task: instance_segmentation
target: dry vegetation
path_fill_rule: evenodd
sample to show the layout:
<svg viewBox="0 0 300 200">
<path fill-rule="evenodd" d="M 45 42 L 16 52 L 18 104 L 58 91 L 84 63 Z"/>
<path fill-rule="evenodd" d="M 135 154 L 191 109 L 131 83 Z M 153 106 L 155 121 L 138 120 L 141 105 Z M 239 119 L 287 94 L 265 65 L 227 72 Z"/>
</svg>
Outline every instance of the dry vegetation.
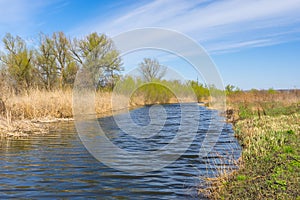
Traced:
<svg viewBox="0 0 300 200">
<path fill-rule="evenodd" d="M 14 120 L 30 120 L 49 121 L 57 119 L 69 119 L 73 117 L 72 108 L 72 90 L 58 90 L 54 91 L 36 90 L 32 90 L 27 93 L 20 95 L 12 95 L 5 99 L 4 97 L 3 99 L 5 106 L 6 112 L 6 117 L 13 121 Z M 96 113 L 101 116 L 102 114 L 109 113 L 112 109 L 111 100 L 112 92 L 95 92 L 95 101 Z M 119 96 L 115 98 L 117 98 L 119 102 L 123 102 L 124 96 Z M 121 109 L 129 106 L 124 104 L 122 108 L 119 104 L 116 109 Z"/>
<path fill-rule="evenodd" d="M 17 120 L 12 121 L 8 118 L 5 118 L 0 116 L 0 139 L 4 137 L 17 138 L 21 138 L 29 136 L 31 134 L 44 134 L 48 133 L 48 126 L 47 126 L 44 124 L 31 121 L 27 120 L 21 120 L 23 121 Z"/>
<path fill-rule="evenodd" d="M 36 90 L 32 90 L 27 93 L 20 95 L 11 95 L 5 102 L 6 112 L 11 116 L 12 120 L 19 120 L 30 119 L 28 120 L 37 119 L 43 119 L 68 118 L 72 118 L 72 91 L 70 90 L 62 91 L 62 90 L 47 92 L 49 91 Z"/>
<path fill-rule="evenodd" d="M 72 120 L 73 115 L 72 108 L 72 90 L 58 90 L 54 91 L 36 90 L 31 90 L 21 95 L 10 95 L 2 98 L 2 111 L 0 121 L 0 132 L 3 137 L 3 135 L 10 136 L 15 135 L 19 136 L 23 135 L 27 135 L 31 133 L 42 133 L 48 130 L 47 126 L 37 122 L 49 122 L 61 120 Z M 105 92 L 96 92 L 96 113 L 101 116 L 111 114 L 111 93 Z"/>
<path fill-rule="evenodd" d="M 0 104 L 0 132 L 2 136 L 24 136 L 33 133 L 43 133 L 48 130 L 47 126 L 40 123 L 57 121 L 62 120 L 73 120 L 72 99 L 73 91 L 70 89 L 49 91 L 33 89 L 19 95 L 11 94 L 8 92 L 1 99 L 2 107 Z M 99 91 L 95 93 L 95 112 L 100 117 L 111 115 L 113 111 L 118 112 L 128 108 L 143 106 L 147 103 L 142 96 L 133 95 L 131 99 L 128 99 L 122 95 L 112 96 L 112 92 L 103 92 Z M 178 103 L 177 98 L 172 98 L 166 103 Z M 191 101 L 187 98 L 186 99 L 182 99 L 179 101 Z M 114 101 L 112 104 L 112 97 Z"/>
<path fill-rule="evenodd" d="M 278 111 L 278 114 L 284 114 L 282 109 L 287 108 L 294 107 L 296 112 L 299 106 L 300 102 L 300 90 L 287 90 L 277 91 L 270 89 L 271 90 L 263 91 L 253 90 L 245 92 L 243 91 L 233 92 L 227 96 L 227 103 L 228 109 L 232 109 L 236 113 L 236 117 L 246 118 L 253 115 L 261 116 L 262 115 L 271 115 L 276 114 L 276 111 Z M 290 114 L 291 110 L 287 110 L 286 114 Z"/>
</svg>

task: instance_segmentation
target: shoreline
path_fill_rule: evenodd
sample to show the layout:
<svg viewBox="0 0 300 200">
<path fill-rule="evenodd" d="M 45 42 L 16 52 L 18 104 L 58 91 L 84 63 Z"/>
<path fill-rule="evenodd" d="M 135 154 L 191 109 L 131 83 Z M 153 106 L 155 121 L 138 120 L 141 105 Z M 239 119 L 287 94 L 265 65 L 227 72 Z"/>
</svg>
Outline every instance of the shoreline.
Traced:
<svg viewBox="0 0 300 200">
<path fill-rule="evenodd" d="M 235 107 L 227 110 L 228 117 L 233 126 L 234 134 L 242 148 L 242 154 L 237 163 L 238 169 L 232 171 L 228 173 L 221 171 L 216 178 L 207 178 L 204 184 L 200 184 L 198 192 L 205 195 L 208 199 L 234 199 L 238 198 L 247 199 L 257 198 L 280 199 L 298 199 L 300 196 L 300 192 L 296 190 L 300 187 L 299 179 L 300 169 L 300 147 L 298 142 L 300 138 L 300 108 L 299 103 L 293 106 L 298 109 L 287 112 L 288 107 L 277 107 L 270 109 L 264 111 L 263 115 L 258 111 L 251 114 L 243 116 L 245 113 Z M 277 109 L 283 109 L 279 113 Z"/>
<path fill-rule="evenodd" d="M 6 117 L 0 115 L 0 140 L 8 138 L 16 138 L 28 137 L 31 135 L 47 134 L 53 123 L 66 122 L 72 122 L 75 120 L 73 116 L 69 117 L 59 117 L 51 116 L 41 117 L 30 119 L 12 119 L 12 117 L 7 114 Z M 118 113 L 122 113 L 128 110 L 131 110 L 146 106 L 161 104 L 161 103 L 147 104 L 135 103 L 132 104 L 127 107 L 123 107 L 113 110 L 112 110 L 110 102 L 106 98 L 106 102 L 102 105 L 96 107 L 95 113 L 97 118 L 108 117 L 114 114 Z M 180 103 L 197 103 L 195 102 L 191 102 L 189 98 L 180 101 Z M 179 103 L 177 100 L 172 100 L 167 103 L 162 103 L 163 104 L 170 104 Z M 197 104 L 200 106 L 205 106 L 201 104 Z M 207 101 L 204 105 L 208 105 Z"/>
<path fill-rule="evenodd" d="M 17 138 L 28 137 L 31 135 L 47 134 L 53 123 L 66 122 L 74 122 L 74 117 L 62 118 L 56 117 L 50 117 L 52 116 L 46 117 L 33 119 L 13 120 L 7 120 L 0 116 L 0 139 L 11 138 Z M 171 102 L 167 103 L 159 104 L 161 103 L 149 104 L 143 104 L 145 105 L 138 104 L 124 108 L 119 109 L 115 110 L 103 110 L 105 111 L 95 113 L 98 118 L 108 117 L 114 114 L 119 113 L 123 113 L 128 110 L 132 110 L 146 106 L 155 105 L 160 104 L 158 105 L 171 104 L 176 104 L 179 102 Z M 224 112 L 220 113 L 225 119 L 226 123 L 232 123 L 233 125 L 237 121 L 232 117 L 235 113 L 232 114 L 232 108 L 227 108 Z M 214 110 L 219 110 L 216 108 L 210 107 L 208 102 L 198 102 L 184 101 L 183 103 L 196 103 L 200 106 L 206 107 L 207 109 Z"/>
</svg>

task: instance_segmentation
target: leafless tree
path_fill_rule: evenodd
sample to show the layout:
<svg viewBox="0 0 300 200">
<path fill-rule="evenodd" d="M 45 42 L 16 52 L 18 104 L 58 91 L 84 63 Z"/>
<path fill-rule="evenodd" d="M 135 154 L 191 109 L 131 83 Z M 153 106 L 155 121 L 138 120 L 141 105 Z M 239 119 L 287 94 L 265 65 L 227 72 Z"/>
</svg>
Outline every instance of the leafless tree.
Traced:
<svg viewBox="0 0 300 200">
<path fill-rule="evenodd" d="M 160 80 L 165 76 L 166 72 L 166 67 L 160 64 L 157 59 L 145 58 L 144 57 L 143 63 L 142 61 L 139 65 L 139 71 L 144 81 L 151 82 L 151 81 Z"/>
</svg>

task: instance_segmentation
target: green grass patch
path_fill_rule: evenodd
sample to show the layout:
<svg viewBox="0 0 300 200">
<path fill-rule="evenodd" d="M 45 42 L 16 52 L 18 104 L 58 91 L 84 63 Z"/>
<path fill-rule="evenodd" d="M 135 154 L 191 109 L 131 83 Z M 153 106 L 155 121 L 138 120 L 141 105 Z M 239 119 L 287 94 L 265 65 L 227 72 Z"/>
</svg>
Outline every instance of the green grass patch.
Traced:
<svg viewBox="0 0 300 200">
<path fill-rule="evenodd" d="M 262 117 L 253 116 L 245 120 L 239 120 L 235 126 L 235 131 L 240 143 L 243 147 L 242 160 L 242 164 L 239 170 L 226 180 L 226 184 L 218 185 L 218 187 L 213 188 L 210 197 L 213 199 L 300 199 L 300 155 L 300 114 L 295 113 L 290 115 L 270 116 L 260 116 Z"/>
<path fill-rule="evenodd" d="M 236 179 L 237 177 L 237 181 L 244 181 L 248 178 L 247 177 L 246 175 L 237 175 Z"/>
</svg>

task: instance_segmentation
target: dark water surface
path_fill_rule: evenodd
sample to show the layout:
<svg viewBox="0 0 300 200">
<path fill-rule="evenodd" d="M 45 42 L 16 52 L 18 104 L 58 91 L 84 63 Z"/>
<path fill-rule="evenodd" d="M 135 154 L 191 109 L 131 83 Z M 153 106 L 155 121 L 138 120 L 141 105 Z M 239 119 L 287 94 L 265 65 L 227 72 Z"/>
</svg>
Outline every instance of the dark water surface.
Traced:
<svg viewBox="0 0 300 200">
<path fill-rule="evenodd" d="M 0 199 L 16 198 L 33 199 L 84 199 L 88 198 L 105 199 L 196 199 L 202 197 L 197 195 L 197 187 L 204 177 L 214 176 L 221 169 L 229 169 L 234 168 L 233 161 L 239 157 L 241 149 L 233 135 L 231 124 L 225 124 L 219 139 L 211 153 L 204 158 L 199 158 L 199 149 L 207 131 L 208 125 L 213 117 L 222 120 L 216 111 L 207 110 L 203 107 L 199 107 L 200 111 L 193 111 L 200 114 L 200 124 L 195 139 L 186 152 L 177 160 L 165 168 L 143 174 L 134 174 L 123 172 L 107 167 L 89 154 L 80 140 L 73 123 L 60 123 L 57 129 L 44 136 L 34 136 L 21 140 L 1 140 L 0 145 Z M 134 138 L 128 136 L 118 128 L 111 117 L 99 119 L 100 123 L 112 142 L 120 147 L 129 151 L 142 151 L 159 148 L 168 143 L 176 133 L 180 124 L 180 105 L 165 105 L 167 119 L 163 128 L 158 135 L 154 136 L 147 140 Z M 136 124 L 145 125 L 149 123 L 149 106 L 131 111 L 131 116 Z"/>
</svg>

